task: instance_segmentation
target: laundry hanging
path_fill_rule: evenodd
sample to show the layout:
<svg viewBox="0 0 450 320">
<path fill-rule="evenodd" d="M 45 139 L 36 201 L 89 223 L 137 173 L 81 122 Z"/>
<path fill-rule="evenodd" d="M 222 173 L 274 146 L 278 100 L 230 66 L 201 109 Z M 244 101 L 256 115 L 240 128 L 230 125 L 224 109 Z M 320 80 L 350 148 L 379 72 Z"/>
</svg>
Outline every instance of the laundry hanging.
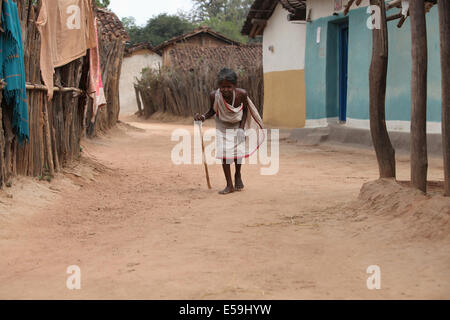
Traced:
<svg viewBox="0 0 450 320">
<path fill-rule="evenodd" d="M 96 43 L 95 47 L 90 49 L 90 70 L 89 93 L 93 100 L 93 111 L 92 115 L 91 122 L 94 122 L 98 109 L 103 106 L 107 103 L 105 98 L 102 80 L 100 60 L 99 51 L 98 39 L 97 22 L 97 18 L 94 19 L 95 43 Z"/>
<path fill-rule="evenodd" d="M 19 144 L 29 140 L 29 130 L 26 85 L 22 38 L 20 21 L 19 19 L 17 5 L 12 1 L 5 0 L 1 9 L 2 26 L 4 31 L 0 36 L 0 60 L 1 65 L 0 72 L 0 78 L 6 82 L 6 86 L 3 89 L 3 95 L 7 104 L 13 108 L 12 126 L 15 131 Z"/>
<path fill-rule="evenodd" d="M 95 47 L 94 17 L 90 0 L 42 0 L 42 5 L 39 16 L 36 22 L 39 31 L 41 35 L 41 55 L 40 60 L 42 77 L 46 86 L 47 86 L 49 99 L 53 98 L 53 81 L 54 69 L 67 64 L 81 57 L 86 55 L 87 49 Z"/>
</svg>

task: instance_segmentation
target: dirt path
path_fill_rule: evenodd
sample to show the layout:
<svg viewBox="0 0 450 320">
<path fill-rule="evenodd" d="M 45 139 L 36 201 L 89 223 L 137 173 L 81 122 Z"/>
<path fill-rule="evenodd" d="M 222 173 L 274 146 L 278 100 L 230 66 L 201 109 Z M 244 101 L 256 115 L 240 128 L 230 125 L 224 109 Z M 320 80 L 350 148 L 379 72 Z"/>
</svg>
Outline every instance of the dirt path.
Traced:
<svg viewBox="0 0 450 320">
<path fill-rule="evenodd" d="M 175 143 L 170 141 L 171 131 L 181 125 L 149 123 L 132 123 L 143 130 L 121 125 L 106 137 L 83 143 L 85 153 L 107 167 L 93 165 L 86 160 L 61 175 L 51 184 L 21 177 L 9 193 L 14 195 L 13 199 L 4 192 L 0 196 L 0 298 L 125 299 L 309 299 L 450 298 L 450 271 L 449 236 L 431 240 L 411 235 L 401 219 L 383 216 L 371 216 L 345 209 L 348 203 L 356 199 L 363 184 L 378 177 L 373 152 L 347 148 L 305 147 L 282 141 L 279 175 L 261 177 L 258 166 L 246 166 L 243 170 L 245 191 L 227 196 L 219 196 L 216 192 L 225 185 L 220 165 L 210 167 L 213 191 L 206 190 L 202 166 L 174 166 L 170 160 L 170 152 Z M 82 289 L 71 291 L 66 288 L 66 268 L 71 265 L 79 265 L 82 273 Z M 381 269 L 381 290 L 368 290 L 366 286 L 366 268 L 377 264 Z M 442 166 L 437 159 L 430 162 L 430 180 L 441 180 Z M 399 159 L 399 179 L 409 179 L 409 161 Z"/>
</svg>

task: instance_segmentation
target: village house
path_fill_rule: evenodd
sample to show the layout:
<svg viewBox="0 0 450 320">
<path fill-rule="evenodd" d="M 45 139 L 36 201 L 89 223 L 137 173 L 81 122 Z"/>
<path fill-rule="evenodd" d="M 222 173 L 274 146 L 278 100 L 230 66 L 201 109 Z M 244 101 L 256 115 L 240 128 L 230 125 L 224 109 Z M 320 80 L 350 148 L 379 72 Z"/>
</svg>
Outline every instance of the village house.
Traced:
<svg viewBox="0 0 450 320">
<path fill-rule="evenodd" d="M 260 65 L 262 58 L 262 49 L 260 44 L 250 44 L 249 45 L 231 46 L 207 47 L 188 46 L 184 47 L 180 47 L 175 50 L 171 50 L 169 54 L 172 66 L 186 70 L 197 68 L 203 63 L 221 65 L 225 66 L 232 61 L 238 70 L 243 69 L 251 65 Z"/>
<path fill-rule="evenodd" d="M 156 81 L 149 81 L 148 74 L 144 73 L 137 85 L 137 106 L 143 105 L 143 115 L 148 117 L 158 111 L 183 116 L 191 116 L 197 112 L 204 113 L 210 109 L 210 92 L 216 88 L 217 82 L 217 74 L 223 67 L 230 67 L 237 71 L 238 77 L 238 85 L 247 90 L 249 96 L 257 107 L 261 115 L 263 106 L 262 47 L 258 44 L 236 46 L 228 45 L 212 47 L 191 46 L 178 46 L 171 49 L 168 54 L 171 62 L 170 71 L 163 69 L 161 73 L 165 76 L 158 77 Z M 157 88 L 167 87 L 171 90 L 161 90 Z M 154 86 L 155 90 L 151 90 L 150 83 Z"/>
<path fill-rule="evenodd" d="M 243 34 L 252 37 L 263 36 L 263 43 L 262 47 L 264 76 L 264 111 L 263 118 L 265 124 L 274 126 L 300 128 L 305 126 L 306 103 L 305 98 L 305 47 L 306 31 L 305 12 L 305 4 L 301 1 L 256 0 L 252 6 L 242 30 Z"/>
<path fill-rule="evenodd" d="M 178 36 L 166 41 L 154 48 L 154 51 L 160 54 L 162 57 L 163 66 L 170 66 L 171 63 L 170 56 L 171 49 L 184 47 L 188 46 L 201 47 L 218 47 L 226 45 L 232 45 L 237 46 L 242 45 L 238 42 L 224 36 L 205 26 L 203 26 L 193 31 L 179 36 Z"/>
<path fill-rule="evenodd" d="M 136 96 L 134 86 L 136 78 L 140 78 L 142 70 L 147 68 L 157 70 L 162 66 L 162 58 L 154 49 L 151 43 L 139 43 L 125 49 L 125 51 L 120 80 L 120 101 L 122 109 L 122 112 L 135 112 L 137 108 Z"/>
<path fill-rule="evenodd" d="M 372 21 L 371 10 L 368 14 L 369 0 L 363 0 L 359 6 L 353 5 L 346 17 L 343 13 L 347 1 L 339 0 L 255 0 L 241 33 L 253 36 L 263 35 L 263 54 L 265 81 L 265 100 L 264 119 L 266 123 L 281 126 L 317 128 L 335 124 L 348 128 L 369 129 L 369 70 L 372 53 L 372 31 L 367 27 L 368 21 Z M 388 22 L 389 52 L 389 61 L 386 98 L 386 122 L 389 131 L 409 132 L 411 111 L 411 36 L 409 18 L 401 28 L 397 27 L 398 20 Z M 427 132 L 439 134 L 441 130 L 441 75 L 440 68 L 438 15 L 437 8 L 433 7 L 427 14 L 428 46 L 428 90 L 427 113 Z M 399 12 L 399 9 L 388 10 L 388 16 Z"/>
</svg>

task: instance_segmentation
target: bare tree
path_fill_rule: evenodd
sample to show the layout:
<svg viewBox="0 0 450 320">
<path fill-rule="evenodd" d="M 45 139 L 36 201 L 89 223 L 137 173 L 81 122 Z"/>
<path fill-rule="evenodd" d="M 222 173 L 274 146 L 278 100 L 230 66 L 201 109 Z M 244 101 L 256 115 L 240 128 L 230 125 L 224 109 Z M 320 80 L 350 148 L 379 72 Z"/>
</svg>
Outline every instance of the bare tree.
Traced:
<svg viewBox="0 0 450 320">
<path fill-rule="evenodd" d="M 441 61 L 442 81 L 442 133 L 443 145 L 444 165 L 445 195 L 450 197 L 450 2 L 447 0 L 439 0 L 438 5 L 439 12 L 440 34 Z"/>
<path fill-rule="evenodd" d="M 370 88 L 370 124 L 371 134 L 377 158 L 381 178 L 396 178 L 395 155 L 395 151 L 392 145 L 387 131 L 385 117 L 385 108 L 386 88 L 388 61 L 388 35 L 385 4 L 383 0 L 370 0 L 370 4 L 379 6 L 381 13 L 380 29 L 373 28 L 373 40 L 372 59 L 369 76 Z"/>
<path fill-rule="evenodd" d="M 427 156 L 426 123 L 427 91 L 427 65 L 428 61 L 427 48 L 427 40 L 425 10 L 425 5 L 424 0 L 410 0 L 411 49 L 412 57 L 411 97 L 411 180 L 412 186 L 426 193 L 428 161 Z"/>
</svg>

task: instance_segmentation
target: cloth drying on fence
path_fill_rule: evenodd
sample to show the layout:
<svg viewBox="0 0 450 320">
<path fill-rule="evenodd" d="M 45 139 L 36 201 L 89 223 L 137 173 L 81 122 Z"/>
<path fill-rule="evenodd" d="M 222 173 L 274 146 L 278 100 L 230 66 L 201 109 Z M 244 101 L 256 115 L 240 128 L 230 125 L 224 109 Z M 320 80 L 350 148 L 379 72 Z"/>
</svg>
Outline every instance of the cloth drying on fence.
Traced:
<svg viewBox="0 0 450 320">
<path fill-rule="evenodd" d="M 240 159 L 249 157 L 255 153 L 263 142 L 265 138 L 263 123 L 256 107 L 248 96 L 247 98 L 248 106 L 247 112 L 248 112 L 244 128 L 246 139 L 241 139 L 239 127 L 243 117 L 244 105 L 234 107 L 235 95 L 233 91 L 233 102 L 231 106 L 226 103 L 219 89 L 216 92 L 214 105 L 216 125 L 216 157 L 223 160 Z"/>
<path fill-rule="evenodd" d="M 29 131 L 26 84 L 21 28 L 17 6 L 13 1 L 5 1 L 3 3 L 1 13 L 4 31 L 0 37 L 0 53 L 1 65 L 0 76 L 7 84 L 3 89 L 3 95 L 7 104 L 13 108 L 13 115 L 12 124 L 18 139 L 19 144 L 29 140 Z"/>
<path fill-rule="evenodd" d="M 94 18 L 91 5 L 91 0 L 42 0 L 42 5 L 39 16 L 36 22 L 41 36 L 41 53 L 40 60 L 42 77 L 46 86 L 47 86 L 49 99 L 53 98 L 53 81 L 54 69 L 67 64 L 81 57 L 86 55 L 86 50 L 95 47 Z"/>
<path fill-rule="evenodd" d="M 100 60 L 99 52 L 98 37 L 97 22 L 97 18 L 94 19 L 95 43 L 96 43 L 95 47 L 90 49 L 90 71 L 89 92 L 93 100 L 93 111 L 92 115 L 91 122 L 94 122 L 98 109 L 103 106 L 107 103 L 105 98 L 102 80 Z"/>
</svg>

